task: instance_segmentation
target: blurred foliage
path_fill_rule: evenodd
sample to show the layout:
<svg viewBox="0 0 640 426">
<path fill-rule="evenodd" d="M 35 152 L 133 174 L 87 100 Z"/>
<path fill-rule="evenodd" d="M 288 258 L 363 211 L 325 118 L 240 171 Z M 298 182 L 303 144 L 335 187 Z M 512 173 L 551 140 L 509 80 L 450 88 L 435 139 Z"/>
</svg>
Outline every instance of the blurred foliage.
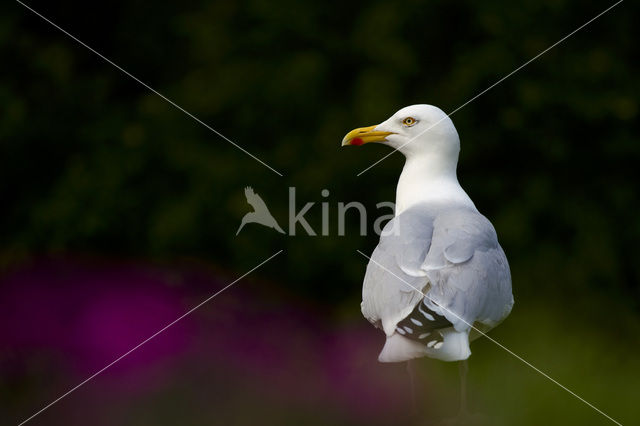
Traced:
<svg viewBox="0 0 640 426">
<path fill-rule="evenodd" d="M 296 186 L 299 205 L 316 202 L 308 217 L 314 228 L 320 229 L 320 202 L 327 201 L 334 215 L 339 201 L 361 201 L 375 212 L 375 203 L 393 199 L 403 159 L 397 153 L 358 178 L 357 174 L 389 151 L 380 146 L 340 150 L 341 137 L 350 129 L 379 122 L 404 105 L 428 102 L 450 112 L 603 10 L 609 3 L 559 0 L 526 1 L 510 6 L 498 1 L 310 2 L 252 0 L 242 1 L 55 3 L 32 1 L 31 6 L 285 175 L 281 178 L 16 3 L 0 16 L 0 182 L 3 210 L 0 220 L 2 264 L 13 265 L 30 256 L 54 253 L 93 253 L 101 255 L 169 259 L 182 256 L 202 258 L 243 272 L 282 247 L 287 254 L 273 278 L 294 291 L 322 302 L 355 301 L 358 297 L 365 261 L 355 250 L 371 251 L 378 237 L 360 237 L 356 217 L 352 217 L 345 237 L 287 237 L 255 225 L 234 236 L 241 218 L 248 210 L 242 189 L 249 184 L 263 197 L 281 224 L 286 224 L 288 187 Z M 637 3 L 625 2 L 452 116 L 462 138 L 459 178 L 477 205 L 494 223 L 512 265 L 516 301 L 556 295 L 618 298 L 637 310 L 640 254 L 637 188 L 639 83 L 637 76 Z M 330 189 L 327 199 L 319 192 Z"/>
</svg>

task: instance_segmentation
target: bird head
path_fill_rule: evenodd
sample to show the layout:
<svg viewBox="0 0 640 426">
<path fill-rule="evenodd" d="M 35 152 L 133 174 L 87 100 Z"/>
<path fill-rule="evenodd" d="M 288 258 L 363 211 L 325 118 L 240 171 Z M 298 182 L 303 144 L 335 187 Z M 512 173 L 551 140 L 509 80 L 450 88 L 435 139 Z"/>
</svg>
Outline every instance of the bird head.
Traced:
<svg viewBox="0 0 640 426">
<path fill-rule="evenodd" d="M 377 125 L 354 129 L 345 136 L 342 142 L 342 146 L 352 145 L 357 146 L 372 142 L 382 143 L 400 151 L 407 157 L 425 155 L 433 155 L 457 161 L 460 145 L 458 134 L 450 118 L 440 109 L 432 105 L 420 104 L 406 107 L 401 109 L 385 121 Z"/>
</svg>

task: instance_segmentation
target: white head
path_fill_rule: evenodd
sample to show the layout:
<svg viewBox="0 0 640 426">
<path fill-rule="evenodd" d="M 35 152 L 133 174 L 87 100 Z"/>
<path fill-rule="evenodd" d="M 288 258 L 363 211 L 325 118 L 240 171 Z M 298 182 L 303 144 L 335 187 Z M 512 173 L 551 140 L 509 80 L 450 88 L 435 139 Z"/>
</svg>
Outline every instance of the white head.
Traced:
<svg viewBox="0 0 640 426">
<path fill-rule="evenodd" d="M 431 105 L 413 105 L 403 108 L 379 125 L 355 129 L 347 134 L 343 140 L 342 145 L 360 145 L 370 142 L 378 142 L 388 145 L 404 154 L 407 159 L 398 183 L 396 198 L 396 215 L 415 204 L 429 202 L 455 202 L 475 208 L 471 200 L 457 182 L 456 169 L 460 147 L 459 137 L 453 123 L 443 111 Z"/>
<path fill-rule="evenodd" d="M 401 109 L 388 119 L 380 124 L 373 126 L 355 129 L 348 133 L 342 141 L 342 146 L 351 145 L 357 146 L 371 142 L 378 142 L 388 145 L 404 154 L 406 158 L 423 157 L 430 157 L 435 160 L 455 167 L 460 149 L 459 137 L 451 119 L 440 109 L 434 106 L 425 104 L 419 104 L 406 107 Z"/>
</svg>

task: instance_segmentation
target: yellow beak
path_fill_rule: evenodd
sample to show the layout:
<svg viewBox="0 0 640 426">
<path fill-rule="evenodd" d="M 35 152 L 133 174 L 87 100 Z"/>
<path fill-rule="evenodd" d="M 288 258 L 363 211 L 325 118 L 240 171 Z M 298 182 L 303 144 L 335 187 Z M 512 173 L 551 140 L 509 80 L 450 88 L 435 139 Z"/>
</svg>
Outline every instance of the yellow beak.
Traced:
<svg viewBox="0 0 640 426">
<path fill-rule="evenodd" d="M 356 146 L 371 142 L 382 142 L 386 141 L 386 137 L 394 132 L 374 131 L 376 125 L 368 127 L 358 128 L 351 131 L 343 138 L 342 145 L 343 146 L 351 145 Z"/>
</svg>

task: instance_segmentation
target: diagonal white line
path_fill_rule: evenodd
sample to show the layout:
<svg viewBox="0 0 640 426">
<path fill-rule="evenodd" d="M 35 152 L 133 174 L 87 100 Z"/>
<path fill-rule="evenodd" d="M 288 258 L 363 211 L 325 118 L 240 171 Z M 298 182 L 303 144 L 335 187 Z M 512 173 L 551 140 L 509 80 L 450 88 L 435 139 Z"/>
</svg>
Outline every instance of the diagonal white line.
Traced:
<svg viewBox="0 0 640 426">
<path fill-rule="evenodd" d="M 551 377 L 547 374 L 536 367 L 529 362 L 480 330 L 462 318 L 452 311 L 442 305 L 435 303 L 441 308 L 451 314 L 498 346 L 537 372 L 581 401 L 617 425 L 621 426 L 623 425 L 578 395 L 574 392 Z M 359 250 L 355 250 L 360 254 L 398 279 L 406 284 L 426 298 L 434 303 L 435 302 L 424 293 L 376 261 Z"/>
<path fill-rule="evenodd" d="M 282 174 L 248 151 L 222 134 L 182 107 L 147 84 L 124 69 L 91 47 L 56 24 L 26 4 L 19 0 L 15 0 L 20 4 L 65 34 L 119 70 L 146 88 L 154 93 L 191 118 L 217 135 L 237 148 L 272 171 L 282 177 Z"/>
<path fill-rule="evenodd" d="M 78 389 L 127 356 L 181 320 L 238 282 L 248 275 L 268 262 L 280 254 L 284 250 L 280 250 L 232 282 L 227 285 L 192 308 L 179 317 L 162 328 L 120 356 L 110 363 L 87 378 L 74 387 L 69 390 L 17 425 L 20 426 L 26 423 Z"/>
<path fill-rule="evenodd" d="M 428 127 L 417 135 L 399 147 L 393 150 L 357 174 L 358 177 L 384 160 L 400 149 L 409 144 L 448 117 L 454 114 L 464 107 L 489 91 L 519 71 L 573 35 L 594 21 L 599 18 L 624 1 L 625 0 L 620 0 L 615 3 L 588 21 L 535 56 L 488 87 L 449 113 L 444 117 Z"/>
</svg>

